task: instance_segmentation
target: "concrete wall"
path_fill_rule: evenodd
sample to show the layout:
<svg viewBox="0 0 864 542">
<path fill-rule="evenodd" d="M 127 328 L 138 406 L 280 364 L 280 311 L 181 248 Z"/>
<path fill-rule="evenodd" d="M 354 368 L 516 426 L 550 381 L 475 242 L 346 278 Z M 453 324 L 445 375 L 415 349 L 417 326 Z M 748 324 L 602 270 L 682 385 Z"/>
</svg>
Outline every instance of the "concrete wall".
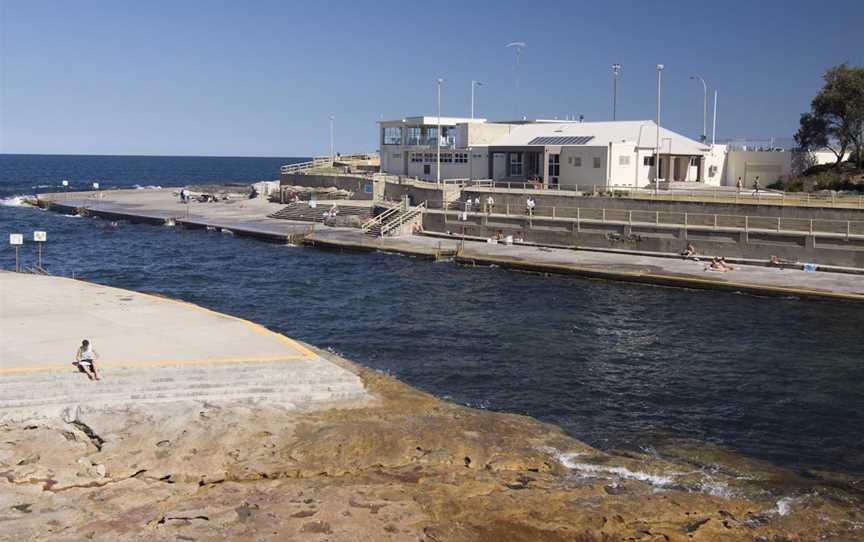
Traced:
<svg viewBox="0 0 864 542">
<path fill-rule="evenodd" d="M 692 242 L 700 254 L 767 260 L 773 255 L 789 260 L 839 266 L 864 267 L 864 241 L 805 234 L 786 234 L 700 230 L 693 228 L 650 226 L 631 226 L 624 224 L 591 224 L 583 222 L 578 228 L 575 221 L 543 219 L 534 218 L 530 224 L 525 216 L 501 217 L 470 214 L 467 221 L 457 220 L 458 213 L 424 213 L 423 226 L 426 231 L 448 232 L 488 238 L 500 231 L 505 235 L 521 233 L 526 241 L 554 245 L 622 249 L 626 250 L 677 253 L 683 250 L 688 242 Z"/>
<path fill-rule="evenodd" d="M 742 151 L 732 150 L 728 152 L 725 162 L 725 185 L 735 187 L 738 177 L 741 177 L 745 187 L 752 188 L 756 177 L 759 177 L 760 185 L 764 188 L 768 185 L 775 182 L 782 176 L 789 175 L 791 170 L 792 152 Z"/>
<path fill-rule="evenodd" d="M 760 205 L 725 203 L 639 200 L 623 198 L 582 196 L 561 194 L 554 191 L 532 192 L 540 212 L 554 206 L 559 213 L 568 208 L 599 209 L 603 208 L 653 212 L 734 215 L 744 215 L 775 218 L 773 217 L 828 220 L 847 220 L 864 221 L 864 209 L 841 209 L 768 205 Z M 462 201 L 467 197 L 480 197 L 482 202 L 490 192 L 496 203 L 496 210 L 503 213 L 509 204 L 510 213 L 521 213 L 525 210 L 526 195 L 465 188 L 462 192 Z"/>
<path fill-rule="evenodd" d="M 310 187 L 332 187 L 353 191 L 352 199 L 365 200 L 369 200 L 373 199 L 373 182 L 371 178 L 350 176 L 318 175 L 290 174 L 282 174 L 280 177 L 280 185 L 284 186 L 288 185 Z"/>
<path fill-rule="evenodd" d="M 560 170 L 559 184 L 562 189 L 575 189 L 579 186 L 584 187 L 596 185 L 606 186 L 608 159 L 607 161 L 608 147 L 577 146 L 561 147 L 560 160 Z M 594 159 L 599 159 L 599 167 L 594 167 Z"/>
</svg>

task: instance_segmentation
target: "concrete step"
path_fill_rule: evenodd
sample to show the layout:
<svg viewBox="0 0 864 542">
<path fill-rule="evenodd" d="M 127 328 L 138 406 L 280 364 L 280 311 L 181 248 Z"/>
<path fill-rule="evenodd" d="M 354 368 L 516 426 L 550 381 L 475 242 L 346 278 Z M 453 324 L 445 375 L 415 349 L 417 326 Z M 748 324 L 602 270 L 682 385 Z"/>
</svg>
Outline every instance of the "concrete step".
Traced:
<svg viewBox="0 0 864 542">
<path fill-rule="evenodd" d="M 124 404 L 133 405 L 140 401 L 161 400 L 173 400 L 177 401 L 190 400 L 208 400 L 231 401 L 239 397 L 255 397 L 268 400 L 273 399 L 297 403 L 302 403 L 335 400 L 363 395 L 363 387 L 346 386 L 327 389 L 309 386 L 293 387 L 280 387 L 254 386 L 239 388 L 226 386 L 207 389 L 189 390 L 184 388 L 130 391 L 124 392 L 100 392 L 93 390 L 82 390 L 78 393 L 62 394 L 51 396 L 36 394 L 26 397 L 0 400 L 0 417 L 5 410 L 12 410 L 30 407 L 41 407 L 57 404 L 88 404 L 95 402 L 110 404 Z"/>
</svg>

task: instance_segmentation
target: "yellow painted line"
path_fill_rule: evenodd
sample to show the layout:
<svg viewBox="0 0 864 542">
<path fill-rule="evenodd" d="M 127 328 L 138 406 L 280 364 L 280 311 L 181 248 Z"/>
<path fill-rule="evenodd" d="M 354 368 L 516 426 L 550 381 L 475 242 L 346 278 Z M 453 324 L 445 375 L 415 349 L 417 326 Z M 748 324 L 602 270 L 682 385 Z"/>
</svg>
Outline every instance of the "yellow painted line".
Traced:
<svg viewBox="0 0 864 542">
<path fill-rule="evenodd" d="M 296 361 L 308 359 L 304 356 L 292 356 L 253 357 L 235 357 L 209 358 L 185 360 L 152 360 L 119 362 L 103 363 L 96 361 L 97 371 L 106 368 L 131 368 L 169 366 L 176 365 L 180 366 L 222 364 L 266 363 Z M 7 374 L 67 370 L 75 370 L 74 365 L 70 364 L 52 365 L 45 365 L 34 367 L 18 367 L 0 368 L 0 374 Z"/>
</svg>

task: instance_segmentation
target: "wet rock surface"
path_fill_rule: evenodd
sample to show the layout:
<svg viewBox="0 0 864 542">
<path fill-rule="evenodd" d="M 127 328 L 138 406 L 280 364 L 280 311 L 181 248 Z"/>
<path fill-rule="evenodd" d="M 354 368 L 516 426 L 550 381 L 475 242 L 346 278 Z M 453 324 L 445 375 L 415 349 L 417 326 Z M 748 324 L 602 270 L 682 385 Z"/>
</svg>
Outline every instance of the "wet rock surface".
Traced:
<svg viewBox="0 0 864 542">
<path fill-rule="evenodd" d="M 824 491 L 812 491 L 812 481 L 765 466 L 734 465 L 718 451 L 651 457 L 606 454 L 570 438 L 557 428 L 526 417 L 476 410 L 444 402 L 383 375 L 328 355 L 332 360 L 360 374 L 374 398 L 297 412 L 263 405 L 189 403 L 111 412 L 77 411 L 62 419 L 0 426 L 0 540 L 343 540 L 468 541 L 743 540 L 777 542 L 799 540 L 862 540 L 864 529 L 860 481 L 827 479 Z"/>
</svg>

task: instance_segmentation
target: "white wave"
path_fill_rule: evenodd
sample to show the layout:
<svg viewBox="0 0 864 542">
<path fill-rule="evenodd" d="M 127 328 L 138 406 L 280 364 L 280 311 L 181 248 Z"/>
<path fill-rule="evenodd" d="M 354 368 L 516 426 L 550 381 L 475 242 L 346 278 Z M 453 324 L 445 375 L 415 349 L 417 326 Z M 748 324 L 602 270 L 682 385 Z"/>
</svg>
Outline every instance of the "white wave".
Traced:
<svg viewBox="0 0 864 542">
<path fill-rule="evenodd" d="M 14 207 L 29 206 L 30 204 L 29 202 L 36 198 L 32 195 L 19 195 L 5 198 L 0 198 L 0 205 L 5 206 Z"/>
<path fill-rule="evenodd" d="M 668 487 L 675 484 L 675 477 L 681 473 L 656 474 L 640 471 L 633 471 L 625 467 L 590 464 L 577 462 L 575 459 L 584 454 L 578 453 L 562 453 L 556 451 L 556 457 L 563 465 L 578 474 L 594 477 L 608 477 L 640 481 L 648 483 L 656 487 Z"/>
<path fill-rule="evenodd" d="M 790 497 L 784 497 L 777 501 L 776 506 L 776 513 L 781 516 L 787 516 L 791 511 L 792 505 L 796 500 Z"/>
</svg>

